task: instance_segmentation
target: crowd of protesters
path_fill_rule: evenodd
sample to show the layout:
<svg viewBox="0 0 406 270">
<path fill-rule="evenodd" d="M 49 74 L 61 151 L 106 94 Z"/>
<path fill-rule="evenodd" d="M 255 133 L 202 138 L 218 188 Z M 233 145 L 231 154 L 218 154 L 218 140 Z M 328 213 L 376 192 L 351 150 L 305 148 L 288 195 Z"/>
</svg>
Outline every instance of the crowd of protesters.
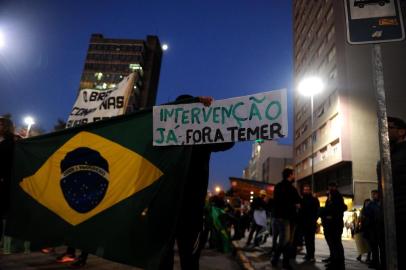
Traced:
<svg viewBox="0 0 406 270">
<path fill-rule="evenodd" d="M 320 207 L 319 201 L 313 194 L 309 185 L 302 186 L 300 194 L 295 186 L 295 179 L 294 170 L 290 168 L 285 168 L 282 173 L 282 181 L 276 184 L 271 198 L 265 190 L 261 190 L 248 207 L 240 199 L 234 206 L 228 201 L 223 191 L 207 199 L 203 217 L 204 228 L 201 233 L 197 227 L 190 234 L 200 234 L 200 249 L 206 246 L 225 252 L 231 252 L 231 241 L 243 239 L 248 232 L 246 248 L 258 247 L 265 242 L 268 236 L 272 236 L 272 250 L 270 262 L 273 266 L 277 266 L 282 255 L 282 269 L 291 269 L 290 260 L 295 258 L 299 247 L 305 243 L 306 251 L 304 260 L 311 263 L 315 261 L 315 236 L 317 229 L 317 220 L 321 218 L 325 239 L 329 248 L 330 256 L 324 260 L 327 270 L 340 270 L 345 269 L 345 262 L 344 250 L 341 239 L 344 226 L 343 216 L 347 208 L 335 182 L 330 182 L 326 191 L 327 199 L 324 207 Z M 359 215 L 355 215 L 351 223 L 346 224 L 355 240 L 359 254 L 356 260 L 363 261 L 363 254 L 370 268 L 379 269 L 385 269 L 385 248 L 384 227 L 381 183 L 378 188 L 371 191 L 371 197 L 366 199 Z M 402 239 L 404 231 L 398 229 L 405 225 L 404 200 L 406 165 L 406 125 L 404 121 L 397 118 L 389 117 L 388 122 L 391 153 L 396 220 L 398 239 Z M 9 197 L 8 192 L 11 174 L 11 165 L 14 144 L 17 139 L 14 134 L 13 124 L 9 119 L 0 117 L 0 215 L 3 220 L 7 214 Z M 193 269 L 198 269 L 198 255 L 195 259 L 185 262 L 190 264 Z M 86 262 L 86 258 L 82 260 L 76 260 L 82 267 Z M 380 165 L 378 165 L 378 182 L 381 182 Z M 402 260 L 398 259 L 398 269 L 403 269 Z M 168 256 L 169 264 L 173 265 L 172 253 Z M 208 181 L 204 180 L 204 187 L 200 191 L 206 190 Z M 3 231 L 3 222 L 0 222 L 0 232 Z M 187 218 L 188 222 L 201 218 Z M 189 206 L 187 213 L 192 213 L 193 209 Z M 223 150 L 229 149 L 232 145 L 226 146 Z M 44 249 L 45 253 L 54 249 Z M 398 242 L 398 255 L 401 244 Z M 209 149 L 208 153 L 216 150 Z M 205 171 L 205 177 L 209 171 Z"/>
</svg>

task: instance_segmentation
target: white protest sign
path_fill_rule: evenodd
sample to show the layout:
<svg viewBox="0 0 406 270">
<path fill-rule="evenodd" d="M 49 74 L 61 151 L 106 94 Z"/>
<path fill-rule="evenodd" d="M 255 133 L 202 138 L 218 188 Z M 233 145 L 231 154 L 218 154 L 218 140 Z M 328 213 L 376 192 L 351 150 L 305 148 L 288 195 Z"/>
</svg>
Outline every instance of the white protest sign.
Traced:
<svg viewBox="0 0 406 270">
<path fill-rule="evenodd" d="M 247 96 L 215 101 L 210 105 L 206 107 L 200 103 L 156 106 L 153 107 L 153 145 L 157 146 L 174 145 L 189 145 L 243 141 L 261 139 L 269 140 L 281 138 L 286 136 L 288 131 L 286 89 L 261 93 Z"/>
<path fill-rule="evenodd" d="M 135 74 L 133 73 L 123 79 L 117 86 L 112 89 L 103 90 L 95 89 L 84 89 L 80 90 L 77 99 L 69 116 L 66 127 L 71 127 L 97 121 L 124 114 L 128 101 L 130 95 L 133 87 Z"/>
</svg>

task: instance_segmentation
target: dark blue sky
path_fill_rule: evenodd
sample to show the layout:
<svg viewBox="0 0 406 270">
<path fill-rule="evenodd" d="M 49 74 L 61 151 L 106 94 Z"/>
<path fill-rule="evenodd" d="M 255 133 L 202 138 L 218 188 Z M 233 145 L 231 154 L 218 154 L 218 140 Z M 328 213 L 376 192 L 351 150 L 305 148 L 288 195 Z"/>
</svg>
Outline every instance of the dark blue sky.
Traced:
<svg viewBox="0 0 406 270">
<path fill-rule="evenodd" d="M 164 53 L 158 92 L 158 104 L 172 100 L 181 93 L 188 93 L 194 95 L 212 95 L 216 100 L 283 88 L 288 88 L 292 92 L 292 28 L 291 1 L 287 0 L 130 0 L 107 1 L 103 0 L 82 1 L 60 0 L 0 0 L 0 30 L 5 37 L 5 47 L 0 50 L 0 114 L 11 113 L 17 125 L 22 125 L 22 116 L 29 114 L 34 116 L 39 126 L 50 131 L 58 118 L 66 119 L 73 105 L 79 84 L 89 40 L 91 33 L 102 33 L 105 37 L 143 39 L 148 35 L 158 35 L 162 43 L 169 43 L 169 50 Z M 251 143 L 239 143 L 229 152 L 212 155 L 210 184 L 219 183 L 227 188 L 229 176 L 241 177 L 242 170 L 248 162 L 251 152 Z"/>
</svg>

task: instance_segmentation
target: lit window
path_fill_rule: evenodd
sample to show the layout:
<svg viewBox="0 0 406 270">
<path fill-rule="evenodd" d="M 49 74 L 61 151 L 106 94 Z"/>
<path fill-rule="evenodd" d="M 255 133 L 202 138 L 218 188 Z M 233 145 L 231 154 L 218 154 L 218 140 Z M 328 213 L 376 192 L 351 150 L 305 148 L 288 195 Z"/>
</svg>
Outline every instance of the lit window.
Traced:
<svg viewBox="0 0 406 270">
<path fill-rule="evenodd" d="M 99 73 L 95 73 L 95 78 L 96 76 L 97 80 L 101 80 L 103 76 L 103 73 L 101 72 L 97 72 Z"/>
<path fill-rule="evenodd" d="M 132 63 L 134 64 L 129 64 L 129 68 L 133 71 L 138 70 L 142 70 L 142 68 L 140 64 L 138 63 Z"/>
</svg>

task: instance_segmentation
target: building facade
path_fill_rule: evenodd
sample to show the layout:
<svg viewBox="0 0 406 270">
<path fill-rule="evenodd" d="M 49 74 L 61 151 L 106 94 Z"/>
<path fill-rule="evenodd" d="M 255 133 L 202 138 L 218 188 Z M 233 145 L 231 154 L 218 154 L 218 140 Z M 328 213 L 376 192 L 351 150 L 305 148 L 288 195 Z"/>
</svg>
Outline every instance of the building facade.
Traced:
<svg viewBox="0 0 406 270">
<path fill-rule="evenodd" d="M 112 88 L 121 81 L 124 77 L 133 72 L 136 72 L 134 90 L 130 98 L 126 112 L 131 112 L 143 108 L 155 105 L 159 79 L 162 55 L 161 45 L 157 36 L 147 36 L 146 40 L 105 38 L 102 34 L 92 34 L 90 40 L 84 67 L 80 83 L 80 89 L 90 88 L 91 89 L 108 89 Z"/>
<path fill-rule="evenodd" d="M 282 178 L 281 174 L 283 169 L 287 166 L 293 164 L 292 153 L 292 145 L 281 145 L 274 141 L 265 141 L 263 142 L 255 142 L 252 147 L 252 151 L 251 158 L 247 167 L 243 172 L 243 178 L 248 179 L 259 181 L 265 183 L 275 184 L 279 182 Z"/>
<path fill-rule="evenodd" d="M 372 44 L 360 45 L 351 45 L 347 43 L 344 1 L 326 0 L 313 1 L 301 0 L 293 0 L 294 66 L 295 86 L 306 76 L 319 76 L 325 84 L 325 90 L 314 97 L 314 108 L 311 112 L 310 97 L 303 97 L 295 90 L 294 107 L 294 156 L 295 170 L 299 185 L 311 182 L 312 161 L 314 168 L 314 189 L 318 196 L 324 195 L 329 182 L 336 181 L 341 192 L 354 200 L 354 205 L 362 205 L 363 199 L 370 197 L 370 190 L 377 187 L 376 165 L 379 158 L 378 128 L 374 84 L 373 86 Z M 406 111 L 402 106 L 405 102 L 404 88 L 406 84 L 406 77 L 402 73 L 406 68 L 406 42 L 381 43 L 388 115 L 406 118 Z M 311 113 L 314 115 L 313 127 L 311 123 Z M 402 3 L 403 17 L 405 13 L 404 2 Z"/>
</svg>

